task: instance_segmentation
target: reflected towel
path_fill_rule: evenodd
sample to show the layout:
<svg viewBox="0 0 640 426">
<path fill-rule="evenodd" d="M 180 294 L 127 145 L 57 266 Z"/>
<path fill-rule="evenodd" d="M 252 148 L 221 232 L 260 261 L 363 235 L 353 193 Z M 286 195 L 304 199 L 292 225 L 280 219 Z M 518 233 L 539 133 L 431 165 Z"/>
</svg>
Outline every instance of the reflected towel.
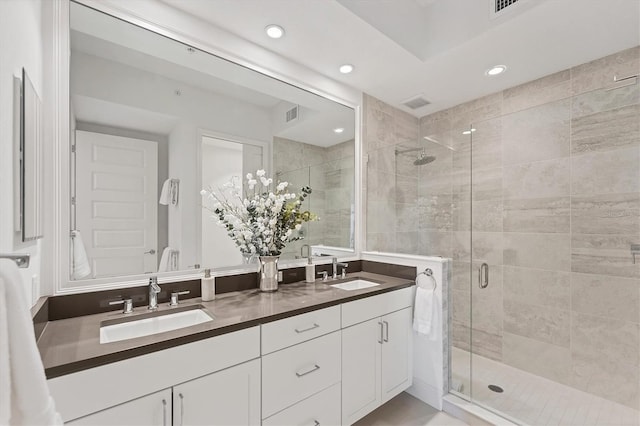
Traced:
<svg viewBox="0 0 640 426">
<path fill-rule="evenodd" d="M 16 265 L 12 260 L 0 259 L 0 361 L 0 424 L 23 425 L 62 425 L 62 419 L 55 409 L 54 401 L 50 395 L 40 355 L 37 346 L 30 312 L 24 298 L 22 281 Z"/>
<path fill-rule="evenodd" d="M 164 205 L 168 205 L 170 204 L 172 200 L 171 187 L 172 186 L 171 179 L 167 179 L 163 184 L 159 200 L 159 204 Z"/>
<path fill-rule="evenodd" d="M 163 251 L 159 265 L 158 272 L 164 272 L 173 271 L 178 269 L 178 250 L 173 249 L 167 246 Z"/>
<path fill-rule="evenodd" d="M 437 298 L 435 292 L 431 289 L 416 287 L 416 291 L 414 309 L 413 329 L 417 332 L 424 335 L 431 340 L 435 340 L 438 338 L 437 327 L 438 322 L 439 322 Z"/>
<path fill-rule="evenodd" d="M 72 237 L 73 259 L 72 278 L 78 280 L 86 277 L 91 274 L 91 269 L 85 247 L 80 232 L 76 230 L 71 232 Z"/>
</svg>

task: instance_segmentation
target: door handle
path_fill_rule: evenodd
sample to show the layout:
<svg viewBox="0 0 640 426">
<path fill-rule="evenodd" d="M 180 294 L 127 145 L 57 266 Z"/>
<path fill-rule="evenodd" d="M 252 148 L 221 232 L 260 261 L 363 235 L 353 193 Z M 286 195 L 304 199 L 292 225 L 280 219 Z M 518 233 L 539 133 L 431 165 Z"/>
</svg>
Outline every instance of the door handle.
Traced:
<svg viewBox="0 0 640 426">
<path fill-rule="evenodd" d="M 166 419 L 167 421 L 167 403 L 166 399 L 162 399 L 163 409 L 163 426 L 167 426 Z"/>
<path fill-rule="evenodd" d="M 479 269 L 478 276 L 478 283 L 480 288 L 483 289 L 487 287 L 489 283 L 489 265 L 486 263 L 482 263 L 482 264 Z"/>
<path fill-rule="evenodd" d="M 385 342 L 389 342 L 389 324 L 387 321 L 383 321 L 383 323 L 385 331 L 385 336 L 383 340 Z"/>
<path fill-rule="evenodd" d="M 182 393 L 179 393 L 180 403 L 180 426 L 183 426 L 184 422 L 183 423 L 184 411 L 184 397 Z"/>
<path fill-rule="evenodd" d="M 380 337 L 378 341 L 379 344 L 382 344 L 383 342 L 383 326 L 382 322 L 378 322 L 378 323 L 380 327 Z"/>
<path fill-rule="evenodd" d="M 320 366 L 316 364 L 315 363 L 314 367 L 307 371 L 302 373 L 301 372 L 297 372 L 295 373 L 298 378 L 300 378 L 307 375 L 320 369 Z"/>
<path fill-rule="evenodd" d="M 302 333 L 313 330 L 320 327 L 320 325 L 316 323 L 313 324 L 313 325 L 309 327 L 304 329 L 300 329 L 296 328 L 293 330 L 297 333 Z"/>
<path fill-rule="evenodd" d="M 144 252 L 144 254 L 149 254 L 153 255 L 156 254 L 156 250 L 155 249 L 151 249 L 151 250 Z"/>
</svg>

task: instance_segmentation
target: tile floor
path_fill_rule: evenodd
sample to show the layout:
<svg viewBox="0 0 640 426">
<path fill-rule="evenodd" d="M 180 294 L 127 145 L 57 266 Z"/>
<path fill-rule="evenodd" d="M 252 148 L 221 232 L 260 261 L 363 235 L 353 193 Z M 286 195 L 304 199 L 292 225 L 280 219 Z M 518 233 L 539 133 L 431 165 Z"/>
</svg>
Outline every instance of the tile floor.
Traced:
<svg viewBox="0 0 640 426">
<path fill-rule="evenodd" d="M 434 426 L 461 426 L 467 424 L 458 419 L 436 409 L 428 405 L 408 394 L 403 392 L 388 402 L 354 424 L 354 426 L 423 426 L 427 425 Z"/>
<path fill-rule="evenodd" d="M 532 425 L 560 425 L 599 426 L 603 425 L 620 426 L 640 426 L 640 412 L 631 408 L 523 371 L 478 355 L 473 355 L 473 399 L 478 404 L 502 413 L 508 418 L 517 422 Z M 469 352 L 453 347 L 452 354 L 452 369 L 454 386 L 462 384 L 463 388 L 461 393 L 469 397 Z M 497 393 L 488 389 L 488 384 L 496 384 L 503 388 L 504 393 Z"/>
</svg>

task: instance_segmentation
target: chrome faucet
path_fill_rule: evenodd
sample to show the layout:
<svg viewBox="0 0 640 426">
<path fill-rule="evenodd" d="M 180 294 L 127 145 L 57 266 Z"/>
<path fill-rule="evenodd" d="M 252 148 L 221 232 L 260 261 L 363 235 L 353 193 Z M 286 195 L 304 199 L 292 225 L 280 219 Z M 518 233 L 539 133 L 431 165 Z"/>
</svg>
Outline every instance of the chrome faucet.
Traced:
<svg viewBox="0 0 640 426">
<path fill-rule="evenodd" d="M 337 275 L 338 267 L 342 267 L 341 279 L 346 277 L 346 268 L 348 267 L 348 263 L 340 263 L 337 261 L 337 257 L 333 257 L 332 260 L 332 265 L 333 269 L 331 270 L 333 271 L 332 278 L 337 280 L 338 274 Z"/>
<path fill-rule="evenodd" d="M 156 310 L 158 307 L 157 298 L 157 294 L 160 293 L 161 289 L 157 283 L 157 277 L 151 277 L 149 281 L 149 301 L 148 310 Z"/>
</svg>

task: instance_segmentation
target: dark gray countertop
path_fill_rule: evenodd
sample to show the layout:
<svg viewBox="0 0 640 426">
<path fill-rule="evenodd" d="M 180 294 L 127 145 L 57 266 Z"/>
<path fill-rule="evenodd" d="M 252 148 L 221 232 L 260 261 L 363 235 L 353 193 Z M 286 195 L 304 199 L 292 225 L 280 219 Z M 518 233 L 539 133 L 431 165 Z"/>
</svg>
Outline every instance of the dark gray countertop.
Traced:
<svg viewBox="0 0 640 426">
<path fill-rule="evenodd" d="M 180 307 L 201 303 L 214 317 L 214 321 L 163 333 L 100 345 L 100 326 L 103 321 L 126 317 L 130 319 L 148 312 L 146 307 L 136 307 L 133 314 L 123 315 L 121 310 L 48 322 L 38 341 L 38 346 L 43 362 L 47 378 L 56 377 L 215 336 L 311 311 L 414 285 L 410 280 L 365 272 L 356 272 L 345 280 L 338 280 L 325 283 L 318 281 L 314 283 L 296 283 L 280 285 L 279 290 L 273 293 L 263 293 L 256 289 L 217 295 L 215 301 L 203 302 L 199 297 L 181 302 Z M 379 286 L 359 290 L 349 291 L 333 288 L 328 285 L 350 280 L 359 277 L 379 282 Z M 158 311 L 168 311 L 175 308 L 163 304 Z"/>
</svg>

